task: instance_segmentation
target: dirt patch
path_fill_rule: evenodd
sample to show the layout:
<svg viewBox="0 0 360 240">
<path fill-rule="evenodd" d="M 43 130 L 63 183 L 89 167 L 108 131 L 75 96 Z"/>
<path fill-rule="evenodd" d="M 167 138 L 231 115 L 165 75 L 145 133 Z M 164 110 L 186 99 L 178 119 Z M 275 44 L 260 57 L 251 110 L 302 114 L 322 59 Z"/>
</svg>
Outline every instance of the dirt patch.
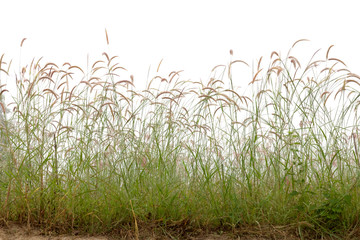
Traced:
<svg viewBox="0 0 360 240">
<path fill-rule="evenodd" d="M 5 227 L 0 227 L 0 240 L 105 240 L 109 239 L 108 237 L 104 236 L 89 236 L 85 235 L 79 236 L 74 236 L 61 234 L 61 235 L 53 233 L 54 234 L 50 233 L 46 236 L 41 230 L 37 229 L 26 229 L 28 228 L 24 226 L 14 225 L 16 224 Z"/>
<path fill-rule="evenodd" d="M 136 236 L 134 232 L 125 232 L 119 236 L 119 234 L 106 236 L 94 236 L 83 234 L 79 235 L 59 234 L 49 232 L 45 235 L 41 230 L 37 229 L 29 229 L 25 226 L 14 225 L 0 227 L 0 240 L 102 240 L 131 239 L 136 239 Z M 262 240 L 273 239 L 268 237 L 254 236 L 258 233 L 250 234 L 246 234 L 247 236 L 240 237 L 233 233 L 211 233 L 200 230 L 186 232 L 182 232 L 178 229 L 174 231 L 169 230 L 165 231 L 164 229 L 159 228 L 151 230 L 148 228 L 139 229 L 139 234 L 138 239 L 146 239 L 150 240 L 165 239 L 178 239 L 201 240 L 228 240 L 233 239 L 258 240 Z M 285 238 L 288 239 L 295 239 L 293 238 Z"/>
<path fill-rule="evenodd" d="M 99 235 L 94 235 L 75 233 L 73 235 L 69 234 L 61 234 L 49 232 L 45 234 L 42 230 L 34 228 L 29 230 L 26 226 L 22 226 L 13 224 L 6 226 L 0 226 L 0 240 L 113 240 L 122 239 L 126 240 L 139 239 L 156 240 L 166 239 L 207 240 L 228 240 L 232 239 L 251 240 L 263 240 L 278 239 L 297 240 L 301 238 L 294 229 L 270 226 L 260 228 L 252 227 L 245 227 L 224 232 L 220 231 L 215 231 L 211 232 L 199 229 L 168 229 L 166 230 L 160 227 L 153 228 L 148 226 L 139 227 L 138 239 L 137 237 L 134 231 L 125 231 L 117 234 Z M 306 234 L 303 235 L 303 239 L 332 239 L 331 237 L 317 236 Z M 359 239 L 359 230 L 352 231 L 352 237 L 348 235 L 345 239 Z"/>
</svg>

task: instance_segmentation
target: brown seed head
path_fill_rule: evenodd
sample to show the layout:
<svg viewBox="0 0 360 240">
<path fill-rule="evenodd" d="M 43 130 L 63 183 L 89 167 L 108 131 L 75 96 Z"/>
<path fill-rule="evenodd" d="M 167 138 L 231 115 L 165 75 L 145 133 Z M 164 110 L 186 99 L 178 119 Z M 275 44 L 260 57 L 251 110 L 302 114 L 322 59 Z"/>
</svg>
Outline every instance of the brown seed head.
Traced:
<svg viewBox="0 0 360 240">
<path fill-rule="evenodd" d="M 24 42 L 27 38 L 23 38 L 21 42 L 20 46 L 21 48 Z"/>
<path fill-rule="evenodd" d="M 109 45 L 109 40 L 107 30 L 105 27 L 105 31 L 106 37 L 107 45 Z"/>
</svg>

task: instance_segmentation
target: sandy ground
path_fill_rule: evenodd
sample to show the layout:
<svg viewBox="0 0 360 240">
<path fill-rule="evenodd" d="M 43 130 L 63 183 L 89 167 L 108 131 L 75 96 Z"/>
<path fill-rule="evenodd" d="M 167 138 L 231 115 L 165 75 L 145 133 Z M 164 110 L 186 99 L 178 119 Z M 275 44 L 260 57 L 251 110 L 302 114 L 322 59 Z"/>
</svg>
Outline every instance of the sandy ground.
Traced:
<svg viewBox="0 0 360 240">
<path fill-rule="evenodd" d="M 28 231 L 24 228 L 18 227 L 13 227 L 9 228 L 0 228 L 0 240 L 105 240 L 128 239 L 137 239 L 133 237 L 98 236 L 84 236 L 86 235 L 78 236 L 62 235 L 50 236 L 46 236 L 42 235 L 39 231 L 34 230 Z M 224 236 L 213 234 L 209 234 L 194 238 L 189 239 L 206 240 L 227 240 L 234 239 L 228 236 Z M 172 239 L 171 237 L 161 236 L 150 236 L 146 234 L 146 236 L 139 236 L 139 240 L 146 239 L 150 240 L 161 239 Z M 261 239 L 261 240 L 265 238 L 256 238 L 256 240 Z M 179 238 L 172 238 L 175 239 L 181 239 Z M 241 238 L 234 238 L 239 239 Z"/>
<path fill-rule="evenodd" d="M 191 240 L 229 240 L 233 239 L 246 240 L 270 240 L 278 239 L 295 240 L 302 239 L 298 236 L 294 236 L 293 232 L 276 230 L 276 228 L 265 229 L 262 231 L 253 231 L 250 229 L 246 229 L 236 234 L 226 233 L 222 233 L 190 232 L 186 231 L 181 234 L 172 233 L 148 228 L 139 229 L 139 235 L 138 239 L 141 240 L 145 239 L 148 240 L 165 240 L 169 239 L 173 240 L 177 239 L 182 240 L 182 239 Z M 136 239 L 133 233 L 129 232 L 120 236 L 101 236 L 77 235 L 61 234 L 61 235 L 49 233 L 45 236 L 39 229 L 33 229 L 29 230 L 25 227 L 13 224 L 9 226 L 0 226 L 0 240 L 122 240 L 120 239 L 129 240 Z M 353 236 L 344 238 L 349 240 L 360 239 L 359 234 L 354 232 Z M 314 239 L 314 236 L 306 235 L 303 239 Z M 332 238 L 316 238 L 319 239 L 330 239 Z"/>
<path fill-rule="evenodd" d="M 9 227 L 0 227 L 0 240 L 106 240 L 129 239 L 137 239 L 133 236 L 127 236 L 122 237 L 110 236 L 91 236 L 81 235 L 77 236 L 65 235 L 50 235 L 46 236 L 42 234 L 40 230 L 33 229 L 29 231 L 26 227 L 16 226 L 18 225 L 13 225 Z M 185 238 L 172 236 L 168 235 L 154 235 L 153 233 L 145 232 L 140 232 L 139 238 L 140 240 L 145 239 L 151 240 L 164 239 L 180 239 L 203 240 L 228 240 L 232 239 L 251 240 L 265 240 L 269 238 L 241 238 L 235 238 L 228 235 L 209 234 L 205 234 L 195 237 L 190 237 Z"/>
<path fill-rule="evenodd" d="M 106 240 L 110 239 L 110 238 L 103 236 L 97 236 L 99 237 L 91 236 L 74 236 L 68 235 L 44 236 L 41 232 L 41 231 L 33 229 L 29 231 L 24 227 L 13 225 L 14 226 L 6 227 L 0 227 L 0 240 Z"/>
<path fill-rule="evenodd" d="M 26 227 L 16 226 L 18 225 L 13 225 L 9 227 L 0 227 L 0 240 L 106 240 L 129 239 L 137 239 L 134 237 L 127 236 L 122 237 L 118 236 L 119 237 L 113 236 L 88 236 L 84 235 L 74 236 L 62 234 L 63 235 L 50 235 L 52 234 L 46 236 L 42 234 L 40 230 L 32 229 L 29 231 Z M 200 240 L 226 240 L 235 239 L 228 236 L 223 235 L 211 234 L 207 234 L 197 237 L 191 238 L 189 239 Z M 150 240 L 161 239 L 181 239 L 181 238 L 163 235 L 162 236 L 158 236 L 144 232 L 140 233 L 139 240 L 146 239 Z M 263 239 L 262 237 L 258 239 Z"/>
</svg>

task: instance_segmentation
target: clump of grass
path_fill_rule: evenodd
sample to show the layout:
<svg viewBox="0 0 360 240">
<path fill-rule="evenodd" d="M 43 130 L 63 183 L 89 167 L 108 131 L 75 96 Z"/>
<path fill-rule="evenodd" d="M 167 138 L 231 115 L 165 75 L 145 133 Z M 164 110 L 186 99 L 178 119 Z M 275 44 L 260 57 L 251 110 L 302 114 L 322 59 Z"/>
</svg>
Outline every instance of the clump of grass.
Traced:
<svg viewBox="0 0 360 240">
<path fill-rule="evenodd" d="M 245 95 L 235 89 L 232 69 L 245 62 L 238 60 L 214 68 L 210 79 L 206 83 L 181 79 L 181 71 L 175 71 L 166 76 L 154 76 L 145 90 L 136 90 L 134 77 L 127 77 L 126 69 L 116 63 L 117 57 L 106 53 L 87 70 L 68 63 L 61 65 L 34 60 L 13 78 L 3 55 L 0 60 L 1 136 L 0 213 L 3 222 L 14 221 L 40 227 L 46 230 L 55 229 L 62 231 L 115 232 L 129 225 L 135 226 L 138 238 L 138 223 L 155 223 L 170 227 L 176 226 L 236 228 L 240 226 L 265 224 L 290 226 L 301 236 L 308 232 L 323 234 L 347 234 L 358 223 L 359 205 L 359 128 L 358 108 L 359 102 L 359 76 L 349 71 L 341 60 L 330 57 L 330 46 L 324 60 L 316 60 L 317 51 L 304 67 L 290 52 L 284 57 L 275 51 L 271 54 L 267 71 L 263 68 L 260 60 Z M 6 92 L 6 81 L 16 81 L 16 91 Z M 4 98 L 11 100 L 7 105 Z"/>
</svg>

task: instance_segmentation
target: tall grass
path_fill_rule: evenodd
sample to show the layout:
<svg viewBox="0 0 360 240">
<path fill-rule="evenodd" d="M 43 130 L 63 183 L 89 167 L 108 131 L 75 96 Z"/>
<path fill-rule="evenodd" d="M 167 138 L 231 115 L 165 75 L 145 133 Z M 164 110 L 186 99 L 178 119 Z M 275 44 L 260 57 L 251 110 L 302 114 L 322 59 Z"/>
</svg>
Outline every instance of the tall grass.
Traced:
<svg viewBox="0 0 360 240">
<path fill-rule="evenodd" d="M 88 71 L 68 63 L 59 66 L 51 62 L 43 64 L 41 60 L 34 60 L 15 77 L 10 75 L 11 70 L 3 54 L 0 63 L 2 120 L 0 131 L 1 136 L 0 215 L 3 222 L 14 221 L 44 228 L 71 231 L 107 232 L 116 231 L 127 225 L 153 223 L 162 224 L 166 226 L 221 227 L 235 228 L 242 225 L 265 224 L 291 226 L 301 235 L 305 231 L 313 231 L 319 234 L 342 234 L 350 231 L 358 223 L 359 207 L 359 119 L 358 114 L 360 77 L 350 72 L 341 60 L 330 57 L 330 46 L 323 61 L 317 59 L 318 52 L 312 56 L 307 64 L 300 63 L 291 53 L 298 40 L 284 58 L 277 51 L 271 54 L 267 68 L 263 67 L 260 59 L 252 80 L 233 79 L 232 70 L 245 62 L 238 60 L 214 68 L 210 79 L 205 82 L 181 80 L 181 71 L 152 78 L 145 90 L 136 90 L 133 77 L 125 78 L 126 70 L 117 63 L 117 57 L 104 53 L 102 60 L 96 61 Z M 234 86 L 239 81 L 249 83 L 247 94 L 241 94 Z M 16 81 L 16 91 L 6 92 L 6 82 Z"/>
</svg>

